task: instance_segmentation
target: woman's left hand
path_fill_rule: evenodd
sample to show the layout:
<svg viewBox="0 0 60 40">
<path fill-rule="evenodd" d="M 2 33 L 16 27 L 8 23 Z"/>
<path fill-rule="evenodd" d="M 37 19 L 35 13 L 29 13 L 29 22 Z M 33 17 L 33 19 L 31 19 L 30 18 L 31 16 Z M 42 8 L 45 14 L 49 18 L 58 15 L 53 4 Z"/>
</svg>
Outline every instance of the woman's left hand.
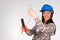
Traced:
<svg viewBox="0 0 60 40">
<path fill-rule="evenodd" d="M 37 18 L 38 16 L 35 11 L 31 8 L 28 9 L 28 14 L 34 18 Z"/>
</svg>

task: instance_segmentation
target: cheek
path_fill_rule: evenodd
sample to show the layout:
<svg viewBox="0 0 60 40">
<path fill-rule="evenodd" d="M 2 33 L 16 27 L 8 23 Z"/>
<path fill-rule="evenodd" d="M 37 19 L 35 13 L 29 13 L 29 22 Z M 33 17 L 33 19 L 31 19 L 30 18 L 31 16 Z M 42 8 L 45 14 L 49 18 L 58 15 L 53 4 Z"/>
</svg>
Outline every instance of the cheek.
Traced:
<svg viewBox="0 0 60 40">
<path fill-rule="evenodd" d="M 48 18 L 51 18 L 51 14 L 48 14 Z"/>
<path fill-rule="evenodd" d="M 51 15 L 49 15 L 44 19 L 49 20 L 51 17 Z"/>
</svg>

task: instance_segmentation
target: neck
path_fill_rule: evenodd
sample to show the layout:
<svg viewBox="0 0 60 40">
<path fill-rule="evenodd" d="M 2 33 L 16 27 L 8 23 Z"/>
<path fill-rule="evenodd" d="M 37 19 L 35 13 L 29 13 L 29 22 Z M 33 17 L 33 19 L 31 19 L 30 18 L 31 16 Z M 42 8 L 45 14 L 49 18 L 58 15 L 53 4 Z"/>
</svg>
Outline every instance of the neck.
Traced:
<svg viewBox="0 0 60 40">
<path fill-rule="evenodd" d="M 46 24 L 47 20 L 46 19 L 44 23 Z"/>
</svg>

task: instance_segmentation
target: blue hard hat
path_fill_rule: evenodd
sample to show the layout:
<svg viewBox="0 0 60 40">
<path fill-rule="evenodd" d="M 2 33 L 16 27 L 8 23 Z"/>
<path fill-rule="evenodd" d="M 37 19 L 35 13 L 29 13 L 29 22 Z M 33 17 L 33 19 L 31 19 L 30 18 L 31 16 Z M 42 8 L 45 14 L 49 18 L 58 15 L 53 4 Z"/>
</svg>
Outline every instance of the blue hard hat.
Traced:
<svg viewBox="0 0 60 40">
<path fill-rule="evenodd" d="M 54 11 L 51 5 L 45 4 L 44 4 L 41 9 L 40 12 L 47 11 L 52 11 L 50 12 L 54 13 Z"/>
</svg>

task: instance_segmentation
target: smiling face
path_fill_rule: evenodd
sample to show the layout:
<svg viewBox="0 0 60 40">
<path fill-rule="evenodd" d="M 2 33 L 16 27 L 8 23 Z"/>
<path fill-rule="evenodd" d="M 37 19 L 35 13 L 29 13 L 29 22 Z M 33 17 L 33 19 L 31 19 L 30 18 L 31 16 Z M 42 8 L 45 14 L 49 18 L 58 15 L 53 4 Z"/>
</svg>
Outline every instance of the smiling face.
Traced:
<svg viewBox="0 0 60 40">
<path fill-rule="evenodd" d="M 49 11 L 45 11 L 44 10 L 43 15 L 45 22 L 49 20 L 51 17 L 51 12 Z"/>
</svg>

